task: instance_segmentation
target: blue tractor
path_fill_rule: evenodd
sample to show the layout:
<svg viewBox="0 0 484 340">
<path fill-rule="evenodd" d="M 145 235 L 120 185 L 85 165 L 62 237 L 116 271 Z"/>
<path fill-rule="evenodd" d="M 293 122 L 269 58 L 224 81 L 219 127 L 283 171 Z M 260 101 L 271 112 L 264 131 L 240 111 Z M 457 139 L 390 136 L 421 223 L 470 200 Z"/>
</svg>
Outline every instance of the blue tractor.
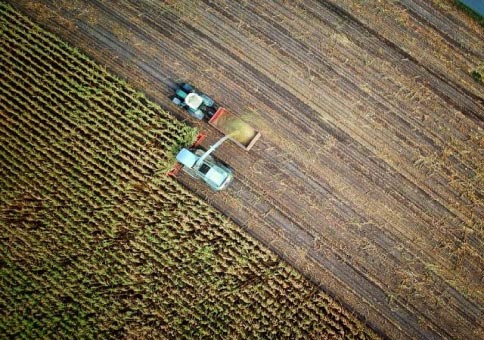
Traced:
<svg viewBox="0 0 484 340">
<path fill-rule="evenodd" d="M 174 89 L 175 93 L 170 98 L 174 104 L 187 110 L 190 115 L 200 120 L 204 119 L 209 120 L 214 116 L 217 111 L 218 107 L 212 99 L 208 96 L 206 94 L 200 93 L 191 85 L 187 83 L 176 84 L 176 86 Z"/>
</svg>

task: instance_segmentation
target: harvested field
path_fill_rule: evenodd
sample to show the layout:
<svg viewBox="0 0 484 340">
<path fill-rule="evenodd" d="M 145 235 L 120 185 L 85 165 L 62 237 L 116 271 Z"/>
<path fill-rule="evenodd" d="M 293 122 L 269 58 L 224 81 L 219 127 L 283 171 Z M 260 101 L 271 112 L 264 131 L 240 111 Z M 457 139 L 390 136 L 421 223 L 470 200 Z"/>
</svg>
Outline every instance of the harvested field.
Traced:
<svg viewBox="0 0 484 340">
<path fill-rule="evenodd" d="M 24 339 L 57 338 L 141 338 L 170 339 L 325 338 L 374 339 L 379 338 L 328 296 L 231 222 L 164 173 L 173 163 L 173 152 L 194 140 L 196 130 L 177 120 L 76 50 L 44 31 L 4 3 L 0 1 L 0 170 L 0 337 Z"/>
<path fill-rule="evenodd" d="M 484 32 L 481 25 L 461 11 L 449 0 L 414 1 L 346 0 L 249 1 L 199 0 L 158 1 L 149 0 L 38 0 L 9 1 L 124 78 L 182 119 L 190 119 L 168 102 L 167 78 L 188 80 L 231 110 L 240 114 L 263 134 L 261 138 L 248 154 L 228 143 L 217 154 L 235 168 L 237 178 L 230 190 L 215 195 L 183 175 L 181 181 L 293 265 L 385 337 L 396 339 L 483 339 L 484 223 L 483 178 L 484 168 L 484 86 L 472 77 L 484 60 Z M 215 130 L 191 120 L 210 134 L 207 145 L 221 136 Z"/>
</svg>

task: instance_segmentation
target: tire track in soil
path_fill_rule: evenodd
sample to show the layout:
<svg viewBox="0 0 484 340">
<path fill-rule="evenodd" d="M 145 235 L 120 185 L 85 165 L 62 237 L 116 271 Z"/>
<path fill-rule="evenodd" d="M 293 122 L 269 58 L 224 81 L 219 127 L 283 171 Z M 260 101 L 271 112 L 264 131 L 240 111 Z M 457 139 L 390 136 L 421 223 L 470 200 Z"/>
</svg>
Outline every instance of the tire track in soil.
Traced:
<svg viewBox="0 0 484 340">
<path fill-rule="evenodd" d="M 385 281 L 356 269 L 354 259 L 351 259 L 351 250 L 344 250 L 343 238 L 337 241 L 338 251 L 328 248 L 328 252 L 332 257 L 332 263 L 319 253 L 314 250 L 314 238 L 318 236 L 318 226 L 313 222 L 322 218 L 331 221 L 335 226 L 325 227 L 326 232 L 336 232 L 339 227 L 338 223 L 346 223 L 349 215 L 368 223 L 368 214 L 359 212 L 357 206 L 346 198 L 344 194 L 325 180 L 325 173 L 319 171 L 315 168 L 301 162 L 301 158 L 284 151 L 274 142 L 278 140 L 276 136 L 267 136 L 268 141 L 262 140 L 251 153 L 240 158 L 234 159 L 235 166 L 241 176 L 240 186 L 235 188 L 230 192 L 241 194 L 235 199 L 241 206 L 251 206 L 255 196 L 260 201 L 264 201 L 264 197 L 268 196 L 272 198 L 254 208 L 255 214 L 247 207 L 245 219 L 239 218 L 237 205 L 233 205 L 233 211 L 227 208 L 226 202 L 234 198 L 229 195 L 223 194 L 210 201 L 218 208 L 227 213 L 235 220 L 246 225 L 247 218 L 254 220 L 247 226 L 250 233 L 270 242 L 271 237 L 277 238 L 277 234 L 281 232 L 281 227 L 288 227 L 280 221 L 294 221 L 305 212 L 309 215 L 298 225 L 293 222 L 288 225 L 289 229 L 285 230 L 283 234 L 284 241 L 289 241 L 287 248 L 271 246 L 275 251 L 294 262 L 294 256 L 285 254 L 286 249 L 289 253 L 295 253 L 289 248 L 295 244 L 310 249 L 307 257 L 331 274 L 337 282 L 344 285 L 346 290 L 355 292 L 353 296 L 364 297 L 367 305 L 375 311 L 379 308 L 386 310 L 369 321 L 371 325 L 385 334 L 396 333 L 391 335 L 397 337 L 434 337 L 438 328 L 441 336 L 451 337 L 450 333 L 446 333 L 441 329 L 442 325 L 434 322 L 433 330 L 425 330 L 420 327 L 418 314 L 426 314 L 422 310 L 414 315 L 415 310 L 410 306 L 408 311 L 404 310 L 396 313 L 387 304 L 387 289 Z M 219 58 L 220 64 L 225 64 L 225 68 L 230 70 L 230 66 L 237 65 L 244 70 L 243 74 L 237 70 L 233 70 L 222 78 L 247 80 L 237 87 L 244 89 L 240 95 L 231 93 L 235 101 L 246 102 L 254 99 L 260 103 L 262 107 L 267 107 L 269 112 L 278 112 L 277 125 L 291 123 L 280 132 L 290 141 L 296 141 L 296 145 L 304 145 L 305 141 L 302 134 L 307 133 L 329 133 L 334 135 L 338 142 L 335 153 L 328 152 L 317 160 L 335 163 L 332 172 L 351 173 L 355 180 L 349 182 L 364 191 L 368 189 L 358 182 L 359 170 L 350 165 L 345 165 L 346 160 L 341 155 L 353 151 L 352 158 L 367 166 L 371 164 L 364 159 L 373 153 L 361 143 L 354 151 L 350 147 L 356 143 L 353 133 L 343 132 L 341 122 L 316 120 L 318 126 L 310 126 L 312 116 L 321 112 L 321 108 L 316 106 L 314 102 L 304 110 L 300 110 L 301 102 L 298 92 L 294 88 L 286 89 L 287 83 L 282 86 L 276 86 L 274 81 L 267 77 L 262 72 L 236 56 L 221 45 L 212 52 L 216 55 L 200 56 L 195 60 L 183 55 L 183 50 L 190 47 L 190 39 L 196 40 L 201 37 L 207 40 L 207 35 L 193 34 L 193 32 L 202 33 L 192 23 L 180 22 L 170 27 L 176 16 L 168 17 L 168 23 L 165 27 L 166 32 L 165 39 L 176 42 L 168 47 L 173 49 L 174 55 L 184 61 L 183 70 L 196 70 L 202 65 L 208 65 L 211 58 Z M 138 66 L 154 80 L 166 79 L 166 75 L 175 74 L 179 70 L 168 67 L 158 70 L 149 62 L 144 62 L 136 59 L 136 52 L 132 52 L 133 48 L 120 43 L 118 38 L 99 27 L 94 27 L 78 19 L 79 26 L 87 38 L 79 34 L 79 42 L 85 46 L 87 42 L 91 43 L 95 41 L 98 47 L 102 49 L 107 46 L 117 53 L 121 53 L 121 58 L 130 61 L 137 61 Z M 252 164 L 259 164 L 265 161 L 265 167 L 263 171 L 276 171 L 280 179 L 299 171 L 302 176 L 298 179 L 290 177 L 286 182 L 286 186 L 278 186 L 283 193 L 272 193 L 267 177 L 251 175 Z M 413 181 L 411 172 L 400 178 L 406 178 L 422 193 L 424 198 L 418 196 L 414 199 L 416 206 L 426 197 L 430 197 L 430 204 L 437 203 L 446 209 L 450 209 L 445 201 L 441 202 L 431 199 L 439 195 L 435 193 L 429 196 L 428 188 L 422 189 L 418 182 Z M 329 195 L 333 203 L 329 218 L 324 215 L 329 211 L 316 210 L 308 212 L 306 206 L 314 197 L 318 200 L 325 199 Z M 116 22 L 125 20 L 128 28 L 130 20 L 123 19 L 122 11 L 115 11 L 98 2 L 97 5 L 104 7 L 105 11 L 104 16 L 114 18 Z M 264 149 L 270 149 L 282 155 L 281 159 L 288 159 L 295 165 L 291 168 L 286 164 L 281 168 L 280 162 L 273 162 L 269 153 L 264 153 Z M 372 235 L 364 240 L 373 244 L 384 244 L 377 249 L 383 249 L 392 254 L 390 243 L 380 238 L 374 239 L 376 235 Z M 230 159 L 232 155 L 241 155 L 235 147 L 228 146 L 219 153 L 226 159 Z M 256 95 L 250 95 L 250 88 L 259 81 L 267 91 Z M 182 179 L 185 184 L 209 199 L 210 194 L 197 185 L 193 186 L 191 181 Z M 381 178 L 381 182 L 387 181 L 390 176 L 386 176 L 385 167 L 378 165 L 373 169 Z M 378 188 L 369 188 L 391 195 L 388 191 L 392 191 L 399 186 L 408 187 L 409 183 L 402 183 L 400 179 L 395 181 L 395 187 L 382 190 Z M 180 39 L 172 34 L 178 30 L 180 23 L 191 33 Z M 135 31 L 141 37 L 150 40 L 148 28 L 143 29 L 131 26 L 131 30 Z M 343 230 L 348 237 L 361 245 L 364 243 L 357 239 L 362 235 L 347 230 Z M 363 95 L 359 87 L 346 78 L 346 83 L 349 87 L 349 91 Z M 359 24 L 357 18 L 351 17 L 350 21 L 357 24 L 357 31 L 363 30 L 363 35 L 367 34 L 368 28 Z M 372 266 L 376 269 L 379 264 L 385 263 L 384 259 L 376 257 L 376 264 L 360 264 L 361 268 Z M 411 250 L 412 244 L 401 242 L 410 255 L 418 253 L 418 247 Z M 380 230 L 376 227 L 375 234 L 380 231 L 385 237 L 393 236 L 398 240 L 401 235 L 385 234 L 389 230 Z M 321 239 L 329 242 L 336 241 L 335 236 L 322 234 Z M 218 57 L 219 52 L 229 56 L 230 64 L 226 64 L 224 59 Z M 339 7 L 331 7 L 326 10 L 341 15 Z M 329 291 L 335 296 L 341 299 L 341 294 L 333 287 Z M 385 319 L 393 322 L 393 326 L 382 326 Z M 214 6 L 210 6 L 220 15 L 228 15 Z M 321 283 L 313 273 L 305 271 L 306 275 L 312 275 L 314 281 Z M 395 51 L 395 45 L 389 44 L 386 52 Z M 393 198 L 399 203 L 403 202 L 396 197 L 407 197 L 401 193 Z M 365 287 L 360 287 L 356 282 L 370 285 L 365 292 Z M 278 92 L 277 101 L 270 101 L 275 98 L 270 92 Z M 434 83 L 441 85 L 445 80 L 437 78 Z M 298 190 L 305 189 L 312 195 L 304 195 Z M 298 115 L 294 116 L 291 112 L 303 112 L 304 118 Z M 374 307 L 372 297 L 382 306 Z M 371 175 L 363 174 L 363 178 L 371 181 Z M 272 231 L 267 232 L 262 230 L 262 224 Z M 270 223 L 265 221 L 266 217 L 270 217 L 274 220 Z M 291 96 L 292 100 L 285 102 L 285 96 Z M 360 307 L 357 312 L 362 315 L 364 309 Z M 461 98 L 464 93 L 457 91 L 457 96 Z M 403 255 L 396 252 L 393 260 L 398 260 L 396 256 Z M 151 13 L 145 13 L 142 18 L 149 17 Z M 479 316 L 479 311 L 474 310 L 473 314 Z M 421 66 L 417 60 L 411 60 L 417 65 Z M 216 90 L 220 93 L 220 87 L 215 85 Z M 398 175 L 398 171 L 394 169 L 393 175 Z M 403 330 L 397 330 L 399 325 L 403 326 Z M 470 301 L 461 301 L 464 306 Z M 294 65 L 296 64 L 299 59 L 293 59 Z M 228 81 L 227 84 L 234 84 L 234 81 Z M 429 85 L 434 92 L 436 87 Z M 474 318 L 470 315 L 465 315 L 466 318 Z M 63 15 L 69 18 L 69 12 Z M 247 77 L 246 71 L 252 76 Z M 140 9 L 147 3 L 142 3 Z M 382 293 L 377 293 L 379 287 Z M 301 237 L 301 230 L 305 236 Z M 178 46 L 179 51 L 173 47 Z M 436 94 L 442 98 L 441 93 Z M 307 182 L 301 185 L 301 181 Z M 349 304 L 347 299 L 344 303 Z M 287 41 L 291 39 L 286 36 Z M 111 67 L 116 64 L 111 63 Z M 416 73 L 420 71 L 410 71 Z M 369 258 L 365 261 L 370 262 Z M 328 4 L 319 4 L 325 6 Z M 403 211 L 409 208 L 405 207 Z"/>
</svg>

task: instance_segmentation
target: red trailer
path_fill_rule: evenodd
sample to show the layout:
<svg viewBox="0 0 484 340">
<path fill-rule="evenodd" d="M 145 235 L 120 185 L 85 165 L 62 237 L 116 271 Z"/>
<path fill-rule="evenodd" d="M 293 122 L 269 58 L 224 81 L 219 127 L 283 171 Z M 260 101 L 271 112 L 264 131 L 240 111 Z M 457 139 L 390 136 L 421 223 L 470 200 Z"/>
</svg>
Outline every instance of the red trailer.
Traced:
<svg viewBox="0 0 484 340">
<path fill-rule="evenodd" d="M 260 137 L 261 133 L 250 126 L 250 125 L 237 116 L 229 112 L 226 108 L 220 107 L 208 122 L 212 126 L 224 134 L 229 136 L 235 143 L 246 150 L 250 150 L 252 147 Z"/>
</svg>

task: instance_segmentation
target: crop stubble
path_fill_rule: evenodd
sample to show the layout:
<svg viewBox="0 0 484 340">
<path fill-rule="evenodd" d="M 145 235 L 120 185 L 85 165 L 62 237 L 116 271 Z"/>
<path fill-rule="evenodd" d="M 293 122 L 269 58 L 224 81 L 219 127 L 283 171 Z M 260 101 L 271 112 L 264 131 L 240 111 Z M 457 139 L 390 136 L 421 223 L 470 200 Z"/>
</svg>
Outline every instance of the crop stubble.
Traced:
<svg viewBox="0 0 484 340">
<path fill-rule="evenodd" d="M 484 59 L 483 30 L 445 1 L 422 2 L 396 1 L 275 1 L 175 1 L 176 7 L 162 2 L 125 0 L 114 3 L 103 1 L 18 1 L 19 5 L 48 26 L 63 35 L 163 103 L 168 92 L 163 83 L 166 77 L 190 80 L 235 112 L 247 111 L 252 124 L 264 135 L 251 152 L 243 155 L 237 147 L 227 144 L 218 153 L 237 170 L 237 179 L 230 191 L 214 196 L 202 186 L 182 177 L 183 182 L 225 213 L 370 322 L 371 326 L 391 338 L 470 338 L 482 336 L 483 170 L 483 111 L 482 85 L 474 82 L 469 73 Z"/>
<path fill-rule="evenodd" d="M 163 174 L 173 161 L 173 151 L 193 141 L 195 130 L 176 120 L 123 82 L 108 73 L 76 50 L 44 31 L 0 1 L 0 98 L 1 220 L 0 334 L 22 338 L 59 337 L 94 337 L 213 338 L 282 337 L 311 338 L 315 337 L 376 338 L 375 334 L 264 247 L 176 182 Z"/>
</svg>

